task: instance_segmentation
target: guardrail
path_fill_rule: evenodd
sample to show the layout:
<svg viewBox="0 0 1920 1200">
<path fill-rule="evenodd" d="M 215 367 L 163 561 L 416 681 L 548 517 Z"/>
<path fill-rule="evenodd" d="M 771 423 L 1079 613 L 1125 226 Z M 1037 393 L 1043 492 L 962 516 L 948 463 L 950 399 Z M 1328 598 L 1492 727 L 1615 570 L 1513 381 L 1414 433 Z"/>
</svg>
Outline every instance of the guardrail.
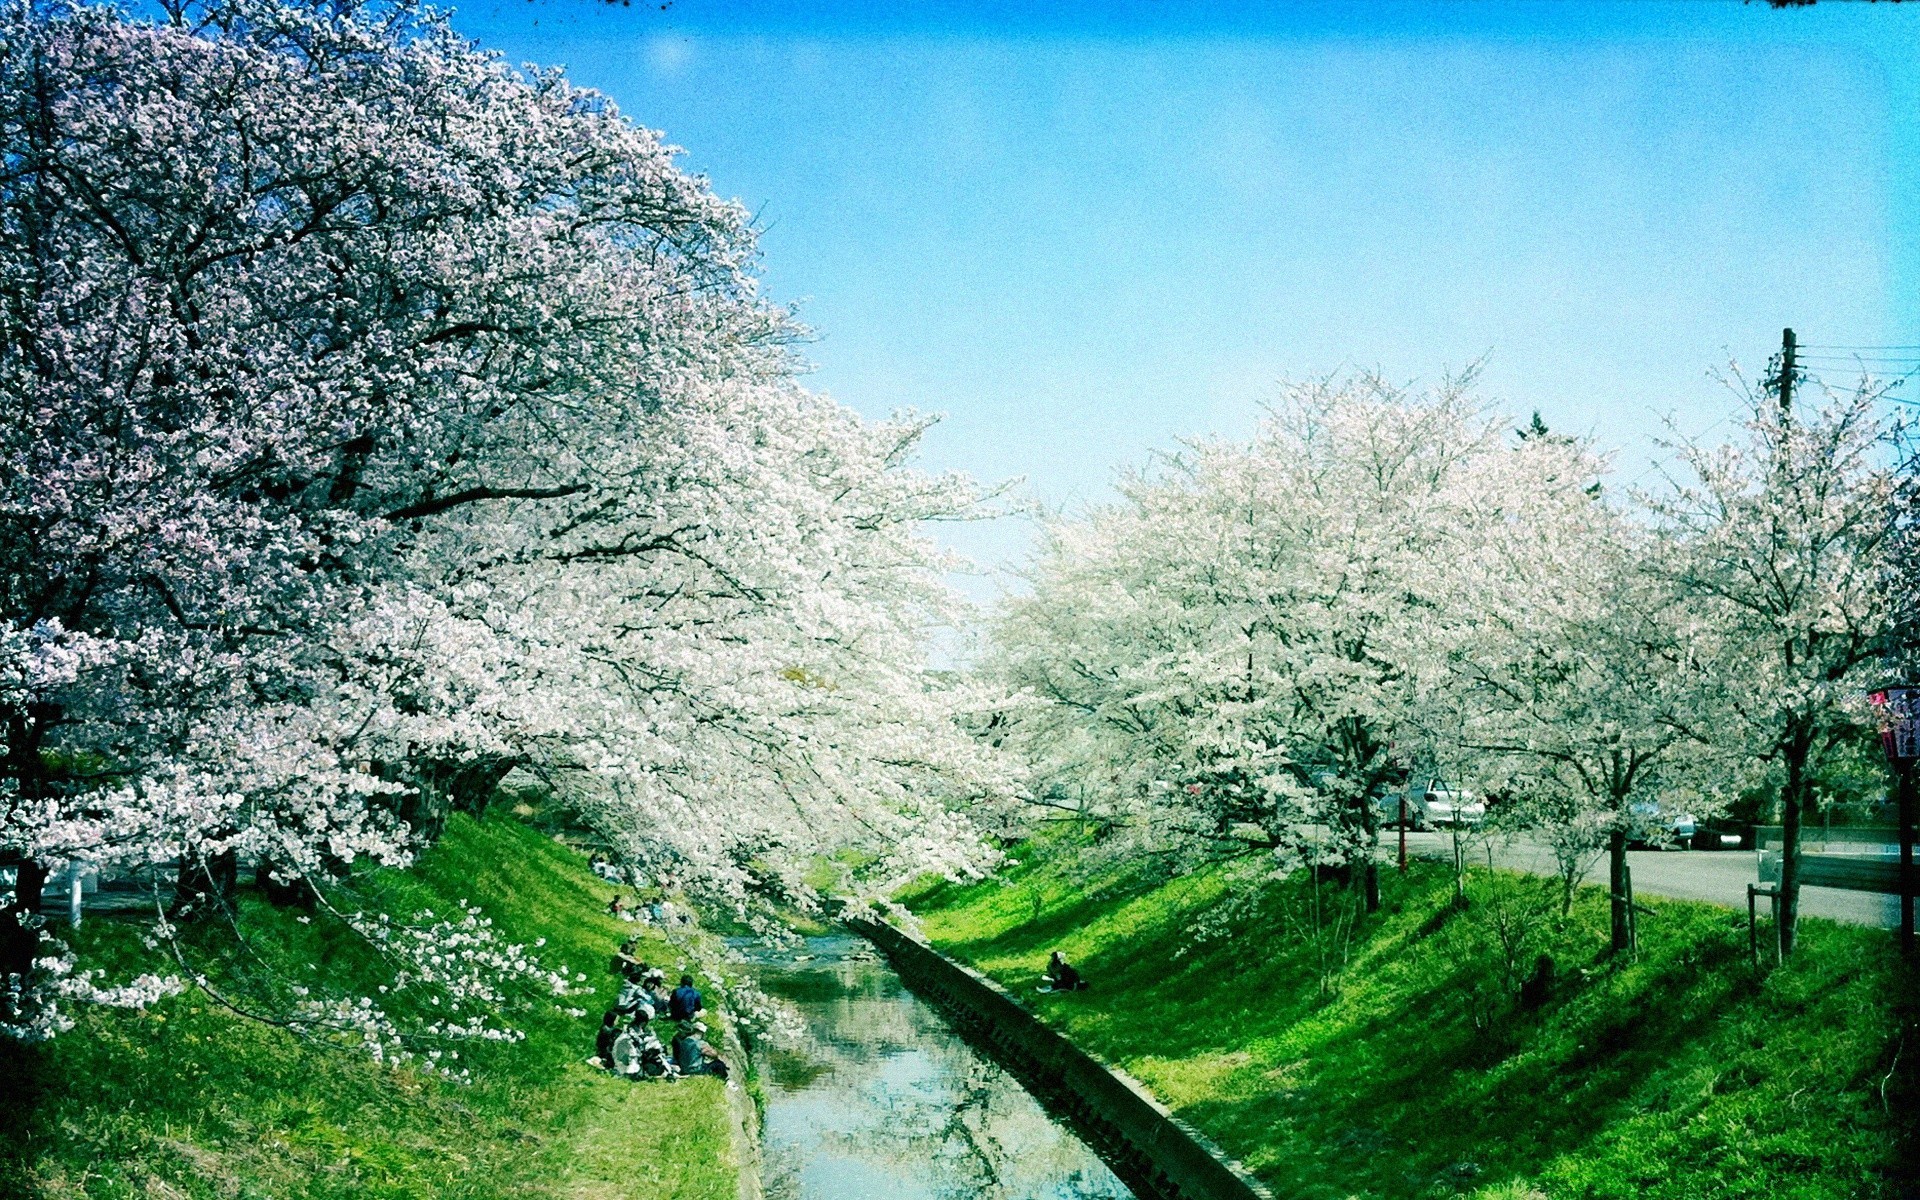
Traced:
<svg viewBox="0 0 1920 1200">
<path fill-rule="evenodd" d="M 1804 854 L 1800 856 L 1800 881 L 1802 885 L 1895 895 L 1901 894 L 1901 864 L 1898 858 L 1886 855 Z M 1780 884 L 1782 877 L 1782 852 L 1765 850 L 1759 857 L 1758 878 L 1762 884 Z"/>
<path fill-rule="evenodd" d="M 1007 1068 L 1049 1109 L 1075 1129 L 1142 1200 L 1272 1200 L 1271 1192 L 1206 1138 L 1175 1117 L 1134 1080 L 1076 1046 L 1021 1006 L 1003 987 L 889 924 L 850 918 L 848 926 L 883 950 L 907 985 L 949 1017 L 957 1031 Z"/>
<path fill-rule="evenodd" d="M 1899 841 L 1899 829 L 1895 827 L 1861 826 L 1830 827 L 1814 825 L 1803 826 L 1800 832 L 1800 842 L 1803 849 L 1831 846 L 1884 848 L 1885 852 L 1897 852 Z M 1762 851 L 1778 850 L 1784 842 L 1783 828 L 1779 826 L 1756 826 L 1755 831 L 1755 848 Z"/>
</svg>

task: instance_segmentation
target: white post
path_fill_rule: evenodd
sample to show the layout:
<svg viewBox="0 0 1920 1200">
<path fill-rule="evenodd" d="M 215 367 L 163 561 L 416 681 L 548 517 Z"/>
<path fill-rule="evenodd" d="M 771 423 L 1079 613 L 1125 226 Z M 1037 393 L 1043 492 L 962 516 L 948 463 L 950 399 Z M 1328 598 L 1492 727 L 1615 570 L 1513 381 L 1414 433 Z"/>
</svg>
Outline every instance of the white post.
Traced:
<svg viewBox="0 0 1920 1200">
<path fill-rule="evenodd" d="M 80 861 L 74 860 L 69 863 L 70 925 L 77 928 L 81 923 L 84 867 Z"/>
</svg>

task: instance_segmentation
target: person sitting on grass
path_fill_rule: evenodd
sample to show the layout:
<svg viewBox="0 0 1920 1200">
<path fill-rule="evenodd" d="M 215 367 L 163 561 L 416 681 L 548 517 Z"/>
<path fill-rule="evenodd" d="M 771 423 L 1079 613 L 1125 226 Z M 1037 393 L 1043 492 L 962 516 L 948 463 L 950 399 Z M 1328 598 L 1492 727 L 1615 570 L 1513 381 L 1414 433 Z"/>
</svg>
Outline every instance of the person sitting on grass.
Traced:
<svg viewBox="0 0 1920 1200">
<path fill-rule="evenodd" d="M 1051 955 L 1046 971 L 1047 986 L 1042 990 L 1059 991 L 1075 991 L 1084 989 L 1086 985 L 1079 972 L 1068 963 L 1060 951 L 1054 950 Z"/>
<path fill-rule="evenodd" d="M 631 1080 L 677 1076 L 666 1050 L 649 1026 L 654 1014 L 649 1006 L 642 1005 L 634 1015 L 631 1023 L 614 1041 L 614 1059 L 615 1071 Z"/>
<path fill-rule="evenodd" d="M 629 1079 L 637 1078 L 639 1074 L 640 1055 L 644 1026 L 631 1024 L 619 1031 L 613 1041 L 610 1058 L 611 1070 L 616 1074 Z"/>
<path fill-rule="evenodd" d="M 646 994 L 647 1000 L 657 1012 L 671 1012 L 671 995 L 666 986 L 664 971 L 658 968 L 650 968 L 641 975 L 641 985 Z"/>
<path fill-rule="evenodd" d="M 609 901 L 606 907 L 608 915 L 618 918 L 625 918 L 625 901 L 617 891 Z"/>
<path fill-rule="evenodd" d="M 616 976 L 627 977 L 636 973 L 644 975 L 649 969 L 647 963 L 636 958 L 638 938 L 627 938 L 610 961 L 610 972 Z"/>
<path fill-rule="evenodd" d="M 638 1044 L 639 1058 L 639 1077 L 648 1078 L 677 1077 L 679 1073 L 670 1059 L 666 1048 L 650 1027 L 652 1008 L 643 1006 L 641 1013 L 636 1015 L 635 1027 L 639 1032 Z"/>
<path fill-rule="evenodd" d="M 634 1012 L 641 1006 L 649 1002 L 651 998 L 638 971 L 629 969 L 618 993 L 615 1006 L 620 1012 L 630 1014 Z"/>
<path fill-rule="evenodd" d="M 689 1026 L 683 1025 L 672 1041 L 672 1054 L 674 1065 L 682 1076 L 709 1074 L 725 1081 L 730 1073 L 727 1064 L 702 1036 L 707 1030 L 705 1023 L 695 1022 Z"/>
<path fill-rule="evenodd" d="M 730 1069 L 725 1061 L 711 1045 L 702 1042 L 701 1052 L 705 1061 L 704 1069 L 706 1073 L 720 1079 L 723 1083 L 728 1080 Z"/>
<path fill-rule="evenodd" d="M 703 1008 L 703 999 L 690 974 L 683 974 L 680 979 L 680 985 L 671 993 L 668 1014 L 672 1019 L 679 1021 L 692 1021 Z"/>
<path fill-rule="evenodd" d="M 618 1023 L 621 1014 L 616 1008 L 605 1011 L 602 1025 L 597 1032 L 596 1043 L 595 1061 L 603 1068 L 610 1071 L 614 1070 L 614 1045 L 620 1034 Z"/>
<path fill-rule="evenodd" d="M 702 1051 L 704 1044 L 697 1034 L 704 1026 L 697 1024 L 683 1025 L 673 1038 L 671 1049 L 673 1063 L 683 1076 L 703 1073 Z"/>
</svg>

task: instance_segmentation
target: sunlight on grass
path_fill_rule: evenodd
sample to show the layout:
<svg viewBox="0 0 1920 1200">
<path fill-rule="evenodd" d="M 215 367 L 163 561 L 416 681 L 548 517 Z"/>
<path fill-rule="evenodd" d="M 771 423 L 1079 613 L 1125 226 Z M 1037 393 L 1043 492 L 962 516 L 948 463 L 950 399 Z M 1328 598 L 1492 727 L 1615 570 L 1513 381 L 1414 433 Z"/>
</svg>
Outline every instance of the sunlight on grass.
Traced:
<svg viewBox="0 0 1920 1200">
<path fill-rule="evenodd" d="M 1759 979 L 1747 964 L 1745 916 L 1701 904 L 1650 900 L 1638 958 L 1620 963 L 1605 956 L 1606 897 L 1589 887 L 1563 921 L 1548 880 L 1473 871 L 1468 912 L 1450 910 L 1450 873 L 1433 863 L 1383 875 L 1384 908 L 1336 939 L 1328 914 L 1352 893 L 1299 876 L 1275 882 L 1244 862 L 1171 879 L 1115 868 L 1086 881 L 1070 841 L 1021 848 L 1022 867 L 1003 880 L 966 887 L 929 883 L 906 896 L 931 939 L 994 976 L 1082 1045 L 1125 1068 L 1285 1195 L 1312 1198 L 1478 1196 L 1674 1197 L 1744 1196 L 1865 1197 L 1894 1194 L 1898 1103 L 1912 1079 L 1898 1053 L 1900 972 L 1885 932 L 1809 922 L 1802 956 Z M 1033 986 L 1048 952 L 1060 948 L 1091 980 L 1085 993 L 1042 996 Z M 1554 959 L 1553 985 L 1538 1012 L 1520 1006 L 1515 993 L 1542 953 Z"/>
<path fill-rule="evenodd" d="M 515 941 L 546 937 L 542 960 L 585 973 L 597 992 L 536 1005 L 521 1022 L 526 1041 L 462 1050 L 477 1068 L 471 1087 L 379 1065 L 356 1053 L 308 1046 L 283 1031 L 235 1018 L 192 991 L 141 1015 L 90 1010 L 73 1033 L 35 1050 L 8 1049 L 0 1074 L 24 1082 L 30 1103 L 0 1119 L 0 1195 L 60 1197 L 463 1198 L 644 1196 L 733 1200 L 736 1175 L 724 1089 L 713 1079 L 633 1085 L 587 1066 L 598 1012 L 611 1002 L 614 984 L 606 969 L 612 948 L 637 928 L 604 916 L 608 888 L 589 873 L 582 857 L 516 820 L 456 818 L 414 871 L 381 880 L 389 910 L 445 909 L 461 898 L 479 903 Z M 249 901 L 243 917 L 255 947 L 292 973 L 326 951 L 319 935 L 292 912 Z M 81 930 L 119 970 L 146 963 L 150 956 L 128 927 L 95 920 Z M 642 954 L 673 969 L 685 955 L 657 940 L 643 941 Z M 333 972 L 352 959 L 337 954 L 325 960 Z"/>
</svg>

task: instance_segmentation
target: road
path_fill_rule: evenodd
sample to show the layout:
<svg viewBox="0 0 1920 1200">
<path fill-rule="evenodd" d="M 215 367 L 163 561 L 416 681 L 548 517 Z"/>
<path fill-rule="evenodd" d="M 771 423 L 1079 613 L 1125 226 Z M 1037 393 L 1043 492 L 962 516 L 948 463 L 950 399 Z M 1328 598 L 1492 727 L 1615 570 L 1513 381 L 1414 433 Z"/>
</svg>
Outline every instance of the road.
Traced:
<svg viewBox="0 0 1920 1200">
<path fill-rule="evenodd" d="M 1739 910 L 1747 906 L 1746 886 L 1757 881 L 1756 853 L 1750 851 L 1628 851 L 1634 894 L 1703 901 Z M 1801 915 L 1846 923 L 1885 928 L 1897 928 L 1899 915 L 1897 896 L 1806 886 L 1801 892 Z M 1484 840 L 1476 835 L 1468 849 L 1475 862 L 1485 863 L 1488 844 L 1493 846 L 1493 862 L 1502 867 L 1547 876 L 1557 876 L 1559 870 L 1551 853 L 1545 846 L 1517 839 Z M 1408 854 L 1425 858 L 1451 858 L 1451 837 L 1442 831 L 1407 834 Z M 1604 856 L 1597 859 L 1586 877 L 1588 882 L 1605 882 Z M 1395 833 L 1383 833 L 1383 848 L 1393 853 Z"/>
</svg>

